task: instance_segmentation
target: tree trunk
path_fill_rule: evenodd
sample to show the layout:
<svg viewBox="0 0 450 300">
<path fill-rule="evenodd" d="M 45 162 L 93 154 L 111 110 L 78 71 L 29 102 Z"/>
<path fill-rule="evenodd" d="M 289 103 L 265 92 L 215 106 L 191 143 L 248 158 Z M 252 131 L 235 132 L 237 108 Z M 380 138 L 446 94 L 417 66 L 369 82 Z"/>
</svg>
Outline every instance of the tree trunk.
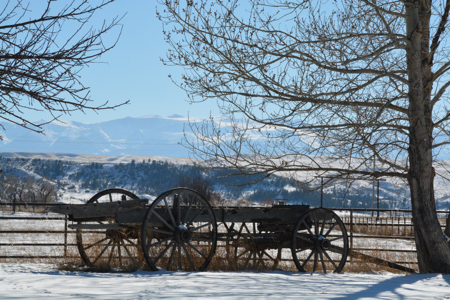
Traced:
<svg viewBox="0 0 450 300">
<path fill-rule="evenodd" d="M 429 25 L 431 13 L 430 8 L 432 2 L 423 0 L 414 2 L 407 2 L 406 18 L 407 34 L 410 42 L 407 51 L 407 56 L 409 87 L 409 118 L 410 126 L 409 130 L 410 136 L 409 157 L 410 169 L 408 175 L 408 181 L 410 186 L 414 229 L 419 269 L 421 273 L 450 273 L 450 250 L 437 218 L 434 195 L 433 181 L 435 176 L 432 159 L 433 130 L 431 96 L 431 66 L 428 59 L 429 53 Z"/>
</svg>

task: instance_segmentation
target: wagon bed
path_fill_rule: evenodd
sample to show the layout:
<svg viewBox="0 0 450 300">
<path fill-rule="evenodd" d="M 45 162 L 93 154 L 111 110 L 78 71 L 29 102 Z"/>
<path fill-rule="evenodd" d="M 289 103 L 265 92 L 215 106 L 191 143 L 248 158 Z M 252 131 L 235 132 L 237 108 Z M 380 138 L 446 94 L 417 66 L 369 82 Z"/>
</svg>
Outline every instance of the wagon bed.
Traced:
<svg viewBox="0 0 450 300">
<path fill-rule="evenodd" d="M 277 269 L 282 262 L 293 261 L 298 271 L 340 272 L 344 266 L 348 253 L 348 239 L 345 226 L 337 215 L 330 210 L 322 208 L 311 208 L 307 205 L 275 205 L 271 207 L 212 207 L 198 192 L 185 188 L 175 188 L 160 195 L 148 206 L 148 201 L 122 189 L 108 189 L 97 194 L 84 205 L 64 205 L 48 208 L 48 211 L 66 214 L 72 222 L 70 228 L 76 229 L 77 246 L 84 263 L 89 266 L 111 266 L 120 268 L 130 264 L 136 264 L 143 259 L 151 270 L 205 270 L 217 252 L 223 255 L 232 269 L 254 269 L 258 270 Z"/>
</svg>

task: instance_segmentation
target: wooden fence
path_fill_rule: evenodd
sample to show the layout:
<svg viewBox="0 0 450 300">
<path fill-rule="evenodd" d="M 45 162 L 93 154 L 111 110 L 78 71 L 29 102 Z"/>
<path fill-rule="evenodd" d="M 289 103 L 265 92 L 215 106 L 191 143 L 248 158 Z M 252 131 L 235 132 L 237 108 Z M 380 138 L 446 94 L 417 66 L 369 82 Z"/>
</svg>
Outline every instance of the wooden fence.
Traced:
<svg viewBox="0 0 450 300">
<path fill-rule="evenodd" d="M 368 263 L 379 263 L 388 262 L 399 265 L 406 266 L 407 270 L 417 270 L 417 263 L 413 224 L 410 210 L 366 209 L 332 209 L 340 215 L 347 229 L 349 237 L 349 244 L 352 254 L 349 258 L 348 263 Z M 68 222 L 67 217 L 36 213 L 31 216 L 18 211 L 14 213 L 8 210 L 1 210 L 7 206 L 0 203 L 0 262 L 31 261 L 49 261 L 53 262 L 70 257 L 77 258 L 77 254 L 75 230 L 68 228 Z M 443 229 L 448 212 L 438 210 L 439 220 Z M 36 206 L 41 208 L 50 204 L 26 204 L 30 207 Z M 25 204 L 18 203 L 19 207 L 25 207 Z"/>
</svg>

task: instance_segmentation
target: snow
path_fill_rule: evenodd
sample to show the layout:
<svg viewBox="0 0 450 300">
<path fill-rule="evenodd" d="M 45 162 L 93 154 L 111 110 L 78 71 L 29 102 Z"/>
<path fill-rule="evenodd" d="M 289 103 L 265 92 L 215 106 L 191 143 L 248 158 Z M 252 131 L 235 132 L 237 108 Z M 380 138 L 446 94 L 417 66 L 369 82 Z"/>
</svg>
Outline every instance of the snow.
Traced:
<svg viewBox="0 0 450 300">
<path fill-rule="evenodd" d="M 0 152 L 0 155 L 4 157 L 13 158 L 44 159 L 55 160 L 72 161 L 82 163 L 90 163 L 94 162 L 99 163 L 113 163 L 117 164 L 122 163 L 130 163 L 133 159 L 137 162 L 144 160 L 166 161 L 170 163 L 177 164 L 191 164 L 197 160 L 186 158 L 159 156 L 131 155 L 121 155 L 109 156 L 93 155 L 81 154 L 59 153 L 48 153 L 26 152 Z"/>
<path fill-rule="evenodd" d="M 341 274 L 319 274 L 279 272 L 174 272 L 160 271 L 156 272 L 138 271 L 131 273 L 94 273 L 59 271 L 55 265 L 37 264 L 0 264 L 0 299 L 148 299 L 295 299 L 333 299 L 337 298 L 360 299 L 450 299 L 450 275 L 432 274 L 397 275 L 392 273 L 368 274 L 351 273 Z"/>
</svg>

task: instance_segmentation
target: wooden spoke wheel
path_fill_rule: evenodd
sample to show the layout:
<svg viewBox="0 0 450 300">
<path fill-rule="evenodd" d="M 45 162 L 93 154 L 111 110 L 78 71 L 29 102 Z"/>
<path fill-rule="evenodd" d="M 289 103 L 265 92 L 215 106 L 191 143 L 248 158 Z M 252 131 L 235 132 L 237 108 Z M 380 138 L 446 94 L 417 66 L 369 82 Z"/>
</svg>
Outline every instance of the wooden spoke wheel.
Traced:
<svg viewBox="0 0 450 300">
<path fill-rule="evenodd" d="M 282 247 L 276 241 L 271 239 L 269 234 L 264 235 L 255 233 L 251 228 L 252 224 L 248 223 L 242 223 L 239 229 L 239 233 L 234 243 L 234 255 L 233 264 L 235 270 L 255 270 L 259 271 L 276 270 L 281 259 L 282 251 Z"/>
<path fill-rule="evenodd" d="M 141 244 L 144 256 L 150 269 L 154 271 L 161 269 L 170 270 L 201 271 L 205 270 L 215 253 L 217 241 L 217 225 L 213 210 L 207 201 L 199 194 L 192 190 L 184 188 L 175 188 L 162 194 L 152 203 L 147 212 L 142 225 L 141 236 Z"/>
<path fill-rule="evenodd" d="M 347 231 L 342 221 L 339 216 L 329 209 L 321 208 L 316 208 L 309 210 L 302 215 L 297 223 L 293 233 L 292 244 L 291 249 L 294 262 L 300 272 L 321 272 L 325 273 L 334 272 L 341 272 L 346 262 L 349 250 Z"/>
<path fill-rule="evenodd" d="M 139 238 L 140 226 L 124 226 L 116 224 L 112 216 L 103 220 L 88 221 L 78 222 L 78 225 L 83 225 L 86 229 L 77 229 L 76 234 L 77 244 L 80 255 L 84 263 L 89 267 L 102 268 L 114 268 L 125 269 L 138 267 L 139 256 L 142 260 Z M 123 189 L 114 188 L 102 191 L 93 196 L 87 203 L 100 203 L 133 200 L 140 200 L 137 196 L 131 192 Z"/>
</svg>

